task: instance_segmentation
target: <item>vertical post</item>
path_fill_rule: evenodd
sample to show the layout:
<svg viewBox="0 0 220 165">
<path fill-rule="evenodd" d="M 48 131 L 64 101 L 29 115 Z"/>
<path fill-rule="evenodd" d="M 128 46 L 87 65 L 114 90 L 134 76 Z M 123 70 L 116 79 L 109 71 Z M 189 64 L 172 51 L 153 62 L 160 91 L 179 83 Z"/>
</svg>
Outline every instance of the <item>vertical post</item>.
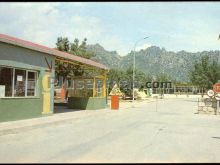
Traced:
<svg viewBox="0 0 220 165">
<path fill-rule="evenodd" d="M 106 93 L 106 107 L 108 104 L 108 88 L 109 88 L 107 84 Z"/>
<path fill-rule="evenodd" d="M 219 100 L 217 100 L 217 104 L 216 115 L 218 114 L 219 110 Z"/>
<path fill-rule="evenodd" d="M 143 38 L 142 38 L 135 43 L 134 48 L 133 61 L 133 100 L 132 98 L 133 102 L 134 104 L 134 88 L 135 74 L 135 49 L 138 42 L 147 38 L 149 37 L 145 37 Z"/>
<path fill-rule="evenodd" d="M 14 83 L 15 79 L 15 68 L 13 68 L 13 74 L 12 87 L 12 97 L 14 97 L 14 89 L 15 81 Z"/>
<path fill-rule="evenodd" d="M 96 93 L 96 79 L 94 77 L 93 82 L 94 80 L 93 85 L 93 97 L 95 97 Z"/>
<path fill-rule="evenodd" d="M 134 104 L 134 88 L 135 74 L 135 47 L 134 49 L 133 62 L 133 88 L 132 86 L 133 92 L 133 98 L 132 99 Z M 135 45 L 136 47 L 136 44 Z"/>
<path fill-rule="evenodd" d="M 25 97 L 27 97 L 27 91 L 28 79 L 28 71 L 26 69 L 26 73 L 25 84 Z"/>
<path fill-rule="evenodd" d="M 73 83 L 74 85 L 73 92 L 73 96 L 76 96 L 76 80 L 74 79 Z"/>
<path fill-rule="evenodd" d="M 106 81 L 107 75 L 106 71 L 104 71 L 104 75 L 102 76 L 104 76 L 103 83 L 103 97 L 104 97 L 108 96 L 106 94 Z"/>
<path fill-rule="evenodd" d="M 43 98 L 43 110 L 42 114 L 47 114 L 51 113 L 51 84 L 47 81 L 50 81 L 50 75 L 47 71 L 46 74 L 45 72 L 42 79 L 42 83 L 43 91 L 42 90 Z"/>
<path fill-rule="evenodd" d="M 51 69 L 51 80 L 50 84 L 51 90 L 51 94 L 50 99 L 51 97 L 50 101 L 51 105 L 50 104 L 51 109 L 51 111 L 50 109 L 51 113 L 54 113 L 54 93 L 55 89 L 54 85 L 55 75 L 55 69 Z M 54 67 L 55 63 L 56 62 L 52 62 L 51 65 L 52 68 L 55 68 L 55 65 Z"/>
</svg>

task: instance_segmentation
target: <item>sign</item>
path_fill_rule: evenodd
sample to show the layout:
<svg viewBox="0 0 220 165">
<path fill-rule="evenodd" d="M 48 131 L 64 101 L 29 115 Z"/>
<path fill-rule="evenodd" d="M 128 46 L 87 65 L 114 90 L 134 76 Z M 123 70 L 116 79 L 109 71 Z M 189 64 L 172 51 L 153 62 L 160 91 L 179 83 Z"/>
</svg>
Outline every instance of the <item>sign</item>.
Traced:
<svg viewBox="0 0 220 165">
<path fill-rule="evenodd" d="M 213 97 L 215 93 L 214 92 L 213 90 L 209 90 L 208 89 L 207 94 L 209 97 Z"/>
<path fill-rule="evenodd" d="M 5 85 L 0 85 L 0 97 L 5 97 Z"/>
<path fill-rule="evenodd" d="M 220 83 L 217 83 L 213 85 L 213 91 L 216 93 L 220 93 Z"/>
<path fill-rule="evenodd" d="M 215 99 L 219 101 L 220 99 L 220 94 L 216 94 L 215 97 Z"/>
<path fill-rule="evenodd" d="M 17 81 L 23 81 L 23 76 L 17 75 Z"/>
</svg>

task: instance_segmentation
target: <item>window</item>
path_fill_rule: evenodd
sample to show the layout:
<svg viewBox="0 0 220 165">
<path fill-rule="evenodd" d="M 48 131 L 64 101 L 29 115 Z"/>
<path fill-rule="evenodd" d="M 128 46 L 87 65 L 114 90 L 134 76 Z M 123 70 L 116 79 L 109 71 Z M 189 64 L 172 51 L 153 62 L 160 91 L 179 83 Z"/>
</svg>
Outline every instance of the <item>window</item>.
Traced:
<svg viewBox="0 0 220 165">
<path fill-rule="evenodd" d="M 75 84 L 76 87 L 75 92 L 75 96 L 80 97 L 84 97 L 84 81 L 82 80 L 77 80 L 75 81 L 76 85 Z"/>
<path fill-rule="evenodd" d="M 20 69 L 11 68 L 5 67 L 0 66 L 0 97 L 21 97 L 36 96 L 37 82 L 37 72 Z"/>
<path fill-rule="evenodd" d="M 60 76 L 58 78 L 58 86 L 61 87 L 62 87 L 63 83 L 63 78 L 64 77 Z"/>
<path fill-rule="evenodd" d="M 86 80 L 85 79 L 85 84 L 86 90 L 85 88 L 86 92 L 86 96 L 89 97 L 93 97 L 93 80 L 88 80 L 90 79 Z"/>
<path fill-rule="evenodd" d="M 103 81 L 104 80 L 95 78 L 91 79 L 87 78 L 88 79 L 75 79 L 74 81 L 75 83 L 74 94 L 72 94 L 76 97 L 103 97 Z M 94 80 L 95 82 L 95 87 L 94 84 Z M 93 93 L 94 92 L 96 93 Z"/>
<path fill-rule="evenodd" d="M 15 69 L 14 84 L 14 96 L 16 97 L 20 97 L 25 96 L 26 78 L 26 72 L 25 70 Z"/>
<path fill-rule="evenodd" d="M 12 90 L 13 74 L 13 69 L 11 68 L 0 67 L 0 97 L 11 97 L 12 95 Z"/>
<path fill-rule="evenodd" d="M 96 97 L 102 97 L 103 93 L 103 80 L 99 79 L 96 79 Z"/>
<path fill-rule="evenodd" d="M 36 72 L 34 72 L 28 71 L 27 82 L 27 96 L 35 96 L 36 94 Z"/>
</svg>

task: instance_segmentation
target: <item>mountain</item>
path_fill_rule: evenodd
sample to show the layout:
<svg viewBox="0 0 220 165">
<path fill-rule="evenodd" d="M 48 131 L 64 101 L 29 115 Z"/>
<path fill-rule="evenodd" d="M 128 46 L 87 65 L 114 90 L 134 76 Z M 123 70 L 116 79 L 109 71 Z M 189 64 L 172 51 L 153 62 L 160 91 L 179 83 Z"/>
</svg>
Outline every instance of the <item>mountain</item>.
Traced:
<svg viewBox="0 0 220 165">
<path fill-rule="evenodd" d="M 87 50 L 92 52 L 95 53 L 96 56 L 91 59 L 98 62 L 99 62 L 105 65 L 110 68 L 118 68 L 120 66 L 120 62 L 122 58 L 116 51 L 108 51 L 104 49 L 101 45 L 97 44 L 93 45 L 89 45 L 87 46 Z"/>
<path fill-rule="evenodd" d="M 168 51 L 162 48 L 155 46 L 151 46 L 146 49 L 135 52 L 135 65 L 137 69 L 142 71 L 147 74 L 155 76 L 159 73 L 165 73 L 170 76 L 174 80 L 184 82 L 189 81 L 188 74 L 189 70 L 193 67 L 193 63 L 201 59 L 202 55 L 209 55 L 210 58 L 216 60 L 220 57 L 220 51 L 206 51 L 193 53 L 184 51 L 184 50 L 178 52 Z M 133 57 L 134 53 L 133 51 L 129 53 L 125 56 L 121 56 L 115 51 L 108 51 L 104 49 L 101 45 L 97 44 L 93 45 L 88 45 L 87 49 L 95 53 L 97 55 L 91 59 L 104 64 L 110 68 L 126 69 L 130 66 L 133 66 Z"/>
</svg>

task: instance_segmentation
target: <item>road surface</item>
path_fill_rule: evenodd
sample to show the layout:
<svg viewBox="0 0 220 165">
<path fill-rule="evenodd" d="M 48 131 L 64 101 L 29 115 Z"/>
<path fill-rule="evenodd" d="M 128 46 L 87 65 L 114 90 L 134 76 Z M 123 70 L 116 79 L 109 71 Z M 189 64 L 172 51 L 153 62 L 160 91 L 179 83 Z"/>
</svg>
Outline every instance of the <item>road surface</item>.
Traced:
<svg viewBox="0 0 220 165">
<path fill-rule="evenodd" d="M 98 110 L 94 111 L 94 115 L 84 115 L 76 119 L 32 129 L 11 134 L 0 135 L 0 163 L 19 163 L 23 162 L 40 163 L 129 163 L 178 162 L 220 162 L 220 115 L 216 115 L 194 114 L 197 110 L 197 104 L 196 99 L 158 99 L 158 101 L 149 102 L 143 101 L 131 106 L 131 103 L 122 103 L 119 110 Z"/>
</svg>

